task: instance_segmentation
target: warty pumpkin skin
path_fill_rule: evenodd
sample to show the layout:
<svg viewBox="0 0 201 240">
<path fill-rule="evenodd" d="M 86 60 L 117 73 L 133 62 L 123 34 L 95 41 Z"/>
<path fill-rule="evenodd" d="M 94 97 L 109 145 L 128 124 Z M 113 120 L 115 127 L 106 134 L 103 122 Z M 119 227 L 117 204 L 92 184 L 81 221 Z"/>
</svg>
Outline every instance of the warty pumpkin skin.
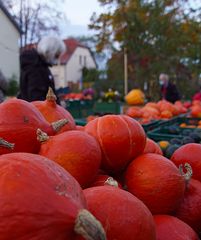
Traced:
<svg viewBox="0 0 201 240">
<path fill-rule="evenodd" d="M 140 124 L 135 120 L 125 115 L 105 115 L 105 116 L 97 118 L 91 121 L 85 125 L 85 131 L 95 137 L 99 143 L 102 151 L 102 156 L 103 154 L 101 165 L 102 165 L 102 169 L 109 173 L 115 173 L 120 172 L 125 169 L 128 164 L 131 160 L 139 155 L 143 152 L 145 146 L 146 140 L 145 132 Z"/>
<path fill-rule="evenodd" d="M 14 148 L 10 149 L 0 148 L 0 154 L 12 152 L 23 152 L 38 153 L 40 145 L 37 139 L 36 130 L 39 128 L 51 135 L 55 134 L 57 130 L 53 128 L 54 124 L 49 124 L 35 106 L 30 103 L 20 99 L 10 99 L 0 104 L 0 137 L 9 142 L 14 144 Z"/>
<path fill-rule="evenodd" d="M 197 233 L 201 232 L 201 182 L 197 180 L 193 179 L 191 179 L 188 184 L 186 189 L 184 197 L 180 205 L 177 209 L 174 215 L 183 221 L 193 228 Z"/>
<path fill-rule="evenodd" d="M 130 192 L 143 201 L 145 205 L 149 208 L 152 214 L 168 214 L 173 212 L 179 205 L 183 198 L 186 185 L 184 176 L 180 172 L 178 168 L 168 159 L 158 154 L 150 153 L 146 153 L 148 154 L 143 154 L 132 161 L 128 167 L 125 174 L 125 182 L 129 192 Z"/>
<path fill-rule="evenodd" d="M 82 221 L 84 216 L 85 217 L 90 220 L 89 216 L 84 215 L 87 213 L 91 216 L 87 210 L 83 210 L 86 206 L 86 202 L 80 186 L 76 180 L 66 171 L 56 163 L 39 155 L 27 153 L 13 153 L 9 154 L 0 155 L 0 206 L 1 210 L 0 219 L 0 240 L 9 240 L 13 239 L 18 240 L 71 240 L 76 239 L 76 233 L 80 233 L 80 220 L 78 216 L 82 216 Z M 100 223 L 96 225 L 100 227 L 100 231 L 102 231 Z M 105 239 L 105 237 L 96 239 Z"/>
<path fill-rule="evenodd" d="M 75 130 L 67 131 L 51 137 L 45 141 L 42 142 L 39 154 L 44 156 L 58 163 L 64 168 L 71 174 L 73 175 L 83 188 L 87 186 L 94 180 L 100 166 L 101 160 L 101 150 L 99 145 L 95 138 L 83 131 Z"/>
<path fill-rule="evenodd" d="M 50 87 L 49 89 L 45 101 L 33 101 L 32 104 L 39 110 L 46 120 L 50 123 L 52 123 L 59 120 L 64 119 L 64 118 L 68 120 L 68 123 L 63 127 L 61 129 L 58 133 L 59 133 L 70 130 L 75 130 L 76 128 L 75 122 L 71 114 L 63 107 L 59 106 L 56 102 L 56 97 L 54 93 Z"/>
<path fill-rule="evenodd" d="M 171 161 L 177 166 L 178 166 L 181 164 L 185 164 L 186 162 L 190 164 L 192 168 L 193 172 L 193 178 L 198 180 L 201 181 L 201 144 L 195 143 L 190 143 L 182 146 L 175 151 L 171 157 Z"/>
<path fill-rule="evenodd" d="M 107 240 L 135 240 L 133 239 L 142 240 L 155 240 L 155 228 L 153 218 L 150 212 L 146 206 L 138 199 L 127 191 L 111 186 L 99 186 L 85 189 L 84 193 L 87 203 L 89 210 L 102 224 L 105 230 L 107 236 Z"/>
<path fill-rule="evenodd" d="M 167 215 L 154 215 L 154 220 L 156 228 L 156 240 L 199 240 L 199 238 L 195 231 L 188 225 L 182 221 L 175 217 Z"/>
</svg>

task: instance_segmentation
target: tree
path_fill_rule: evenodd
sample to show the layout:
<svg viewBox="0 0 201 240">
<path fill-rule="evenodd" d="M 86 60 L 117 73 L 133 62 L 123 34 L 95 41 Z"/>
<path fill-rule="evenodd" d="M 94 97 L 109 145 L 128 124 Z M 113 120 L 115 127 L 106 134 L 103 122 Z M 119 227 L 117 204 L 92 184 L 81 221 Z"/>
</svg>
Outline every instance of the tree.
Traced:
<svg viewBox="0 0 201 240">
<path fill-rule="evenodd" d="M 64 14 L 62 8 L 63 0 L 52 1 L 38 0 L 4 0 L 4 4 L 15 18 L 21 28 L 22 32 L 20 42 L 20 46 L 22 47 L 28 44 L 35 43 L 45 34 L 58 33 L 60 32 L 59 26 L 61 21 L 64 21 Z"/>
<path fill-rule="evenodd" d="M 200 73 L 201 65 L 201 50 L 200 52 L 201 40 L 200 36 L 201 30 L 201 24 L 199 16 L 201 9 L 193 9 L 188 7 L 188 1 L 184 0 L 120 0 L 98 0 L 104 6 L 105 12 L 98 16 L 94 13 L 91 19 L 90 28 L 96 30 L 97 50 L 101 51 L 106 48 L 113 48 L 117 46 L 110 62 L 110 67 L 112 67 L 111 60 L 121 59 L 119 63 L 123 65 L 123 51 L 126 47 L 128 55 L 128 77 L 130 81 L 130 87 L 137 86 L 143 89 L 145 82 L 148 86 L 148 94 L 153 95 L 152 91 L 153 87 L 157 85 L 157 79 L 160 72 L 167 72 L 176 81 L 180 81 L 178 83 L 182 91 L 192 85 L 192 77 L 197 78 Z M 116 78 L 119 78 L 119 71 L 117 71 Z M 187 73 L 184 80 L 184 73 Z M 123 71 L 121 77 L 123 78 Z"/>
</svg>

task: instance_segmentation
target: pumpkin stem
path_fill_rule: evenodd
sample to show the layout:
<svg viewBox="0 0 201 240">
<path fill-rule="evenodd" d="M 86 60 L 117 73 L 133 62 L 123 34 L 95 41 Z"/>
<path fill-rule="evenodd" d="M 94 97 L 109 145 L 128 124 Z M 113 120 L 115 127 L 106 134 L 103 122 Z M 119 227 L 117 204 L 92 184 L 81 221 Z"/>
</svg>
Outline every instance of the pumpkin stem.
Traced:
<svg viewBox="0 0 201 240">
<path fill-rule="evenodd" d="M 3 147 L 10 149 L 14 149 L 15 144 L 14 143 L 10 143 L 5 140 L 2 138 L 0 138 L 0 146 Z"/>
<path fill-rule="evenodd" d="M 81 209 L 83 210 L 80 210 L 76 218 L 75 225 L 74 229 L 77 234 L 79 234 L 87 240 L 106 240 L 106 235 L 104 230 L 101 224 L 88 210 L 85 209 Z"/>
<path fill-rule="evenodd" d="M 179 166 L 179 170 L 181 174 L 185 179 L 187 184 L 188 184 L 193 174 L 193 171 L 191 165 L 189 163 L 185 163 L 184 166 L 184 167 L 186 171 L 185 173 L 183 170 L 183 164 L 180 164 Z"/>
<path fill-rule="evenodd" d="M 116 187 L 118 187 L 118 182 L 111 177 L 108 177 L 106 181 L 105 180 L 104 185 L 108 185 Z"/>
<path fill-rule="evenodd" d="M 41 129 L 37 129 L 37 140 L 42 143 L 43 142 L 47 141 L 49 138 L 50 137 L 46 134 L 48 133 L 43 132 Z"/>
<path fill-rule="evenodd" d="M 59 120 L 55 122 L 51 123 L 52 127 L 55 132 L 59 132 L 63 126 L 64 126 L 68 123 L 68 119 L 62 119 L 60 120 Z"/>
<path fill-rule="evenodd" d="M 51 87 L 49 87 L 48 90 L 48 92 L 46 96 L 46 100 L 55 102 L 57 98 L 53 91 Z"/>
</svg>

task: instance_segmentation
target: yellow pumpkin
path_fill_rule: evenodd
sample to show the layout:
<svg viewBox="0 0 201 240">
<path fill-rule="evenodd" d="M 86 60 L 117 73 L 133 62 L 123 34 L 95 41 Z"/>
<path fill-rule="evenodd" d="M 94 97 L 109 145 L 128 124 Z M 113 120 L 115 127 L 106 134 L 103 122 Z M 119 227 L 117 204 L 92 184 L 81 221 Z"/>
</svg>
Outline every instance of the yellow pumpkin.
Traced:
<svg viewBox="0 0 201 240">
<path fill-rule="evenodd" d="M 139 89 L 135 89 L 131 90 L 125 97 L 125 101 L 128 103 L 126 104 L 133 105 L 140 105 L 144 104 L 145 96 L 143 92 Z"/>
</svg>

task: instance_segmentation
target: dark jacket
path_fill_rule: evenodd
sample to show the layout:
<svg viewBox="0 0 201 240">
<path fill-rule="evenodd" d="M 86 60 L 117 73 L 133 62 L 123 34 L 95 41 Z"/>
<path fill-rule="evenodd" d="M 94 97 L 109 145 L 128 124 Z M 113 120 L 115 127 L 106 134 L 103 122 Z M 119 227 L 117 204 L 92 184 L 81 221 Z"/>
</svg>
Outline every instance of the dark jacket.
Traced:
<svg viewBox="0 0 201 240">
<path fill-rule="evenodd" d="M 169 81 L 167 86 L 162 86 L 161 91 L 163 97 L 168 101 L 174 103 L 176 101 L 181 99 L 180 95 L 177 89 L 176 85 L 170 82 Z"/>
<path fill-rule="evenodd" d="M 33 50 L 26 50 L 21 53 L 20 58 L 20 92 L 18 96 L 18 98 L 23 99 L 30 102 L 32 101 L 41 100 L 45 100 L 48 90 L 49 87 L 51 87 L 56 95 L 54 80 L 53 76 L 50 71 L 49 68 L 51 65 L 46 62 L 44 58 L 40 55 L 39 55 L 35 49 L 31 49 Z M 57 103 L 59 103 L 59 99 L 57 95 Z"/>
</svg>

